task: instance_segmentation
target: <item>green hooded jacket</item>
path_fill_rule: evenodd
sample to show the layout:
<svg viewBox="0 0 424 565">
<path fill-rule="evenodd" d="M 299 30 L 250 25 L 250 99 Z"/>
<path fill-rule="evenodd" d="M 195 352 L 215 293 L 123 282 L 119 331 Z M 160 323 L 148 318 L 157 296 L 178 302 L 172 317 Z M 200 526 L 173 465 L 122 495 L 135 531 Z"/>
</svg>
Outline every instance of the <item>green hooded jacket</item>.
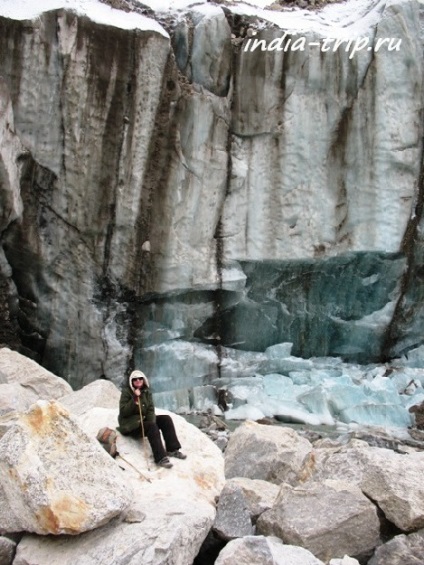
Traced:
<svg viewBox="0 0 424 565">
<path fill-rule="evenodd" d="M 149 383 L 147 377 L 140 371 L 134 371 L 129 375 L 128 384 L 122 390 L 120 399 L 118 421 L 119 424 L 118 431 L 124 435 L 127 435 L 140 428 L 140 415 L 137 400 L 139 397 L 141 404 L 141 410 L 144 422 L 155 422 L 156 418 L 152 394 L 149 388 Z M 136 377 L 140 377 L 144 379 L 144 385 L 141 391 L 140 397 L 135 396 L 132 380 Z"/>
</svg>

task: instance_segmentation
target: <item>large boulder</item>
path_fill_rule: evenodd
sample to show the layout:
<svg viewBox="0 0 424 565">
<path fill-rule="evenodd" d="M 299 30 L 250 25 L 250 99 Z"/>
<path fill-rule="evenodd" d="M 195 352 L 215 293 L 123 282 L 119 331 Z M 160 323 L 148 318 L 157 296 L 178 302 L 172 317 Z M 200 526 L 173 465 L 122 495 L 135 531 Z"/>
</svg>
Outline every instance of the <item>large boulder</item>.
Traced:
<svg viewBox="0 0 424 565">
<path fill-rule="evenodd" d="M 103 453 L 121 474 L 126 483 L 128 491 L 133 493 L 130 504 L 120 518 L 81 536 L 68 537 L 65 544 L 62 538 L 25 536 L 18 546 L 15 563 L 21 565 L 32 563 L 55 565 L 73 565 L 78 562 L 87 565 L 102 565 L 113 561 L 114 565 L 126 565 L 133 562 L 145 565 L 156 565 L 163 562 L 178 565 L 192 563 L 215 519 L 215 501 L 224 486 L 224 462 L 222 452 L 201 431 L 181 417 L 163 410 L 156 411 L 162 414 L 166 413 L 171 416 L 184 451 L 188 456 L 186 460 L 173 459 L 174 467 L 170 469 L 156 467 L 148 442 L 143 446 L 141 440 L 118 434 L 117 443 L 119 454 L 115 461 Z M 87 386 L 64 399 L 75 419 L 87 435 L 94 439 L 101 427 L 117 428 L 119 390 L 105 380 Z M 113 399 L 117 399 L 115 408 L 108 407 Z"/>
<path fill-rule="evenodd" d="M 344 557 L 340 559 L 338 558 L 332 559 L 330 560 L 328 565 L 360 565 L 359 562 L 355 559 L 348 556 L 344 556 Z"/>
<path fill-rule="evenodd" d="M 253 523 L 255 523 L 260 514 L 269 509 L 274 505 L 279 492 L 279 487 L 272 483 L 258 479 L 250 479 L 242 477 L 237 477 L 232 479 L 227 480 L 224 489 L 230 486 L 239 487 L 242 491 Z"/>
<path fill-rule="evenodd" d="M 18 411 L 24 411 L 30 407 L 35 401 L 34 394 L 31 390 L 24 387 L 17 383 L 12 383 L 10 384 L 0 384 L 0 416 L 8 415 L 11 413 Z"/>
<path fill-rule="evenodd" d="M 16 550 L 16 542 L 6 537 L 2 536 L 0 538 L 0 563 L 3 565 L 12 565 Z"/>
<path fill-rule="evenodd" d="M 63 379 L 55 375 L 42 367 L 34 361 L 24 356 L 17 352 L 5 347 L 0 349 L 0 415 L 6 414 L 15 411 L 23 412 L 27 409 L 40 398 L 47 399 L 57 399 L 72 392 L 72 387 Z"/>
<path fill-rule="evenodd" d="M 192 502 L 177 497 L 170 499 L 167 491 L 161 499 L 158 491 L 152 498 L 151 493 L 142 494 L 147 483 L 143 483 L 140 487 L 137 495 L 144 506 L 144 513 L 130 521 L 115 521 L 82 536 L 67 538 L 62 536 L 58 538 L 47 537 L 25 536 L 18 545 L 14 565 L 40 564 L 45 565 L 103 565 L 107 564 L 120 565 L 140 564 L 147 565 L 169 564 L 174 565 L 186 565 L 193 562 L 208 528 L 213 520 L 213 512 L 210 506 L 208 515 L 205 511 L 205 505 L 199 500 L 200 508 L 194 507 Z"/>
<path fill-rule="evenodd" d="M 120 392 L 114 383 L 103 379 L 99 379 L 85 386 L 79 390 L 68 394 L 60 398 L 60 403 L 70 411 L 73 415 L 78 416 L 83 414 L 94 407 L 99 407 L 109 409 L 115 409 L 119 406 Z"/>
<path fill-rule="evenodd" d="M 0 440 L 0 470 L 3 477 L 0 492 L 0 530 L 4 532 L 26 531 L 41 534 L 78 534 L 101 526 L 120 514 L 128 507 L 132 494 L 118 467 L 95 440 L 87 435 L 70 416 L 68 412 L 56 402 L 39 401 L 26 412 L 20 415 Z"/>
<path fill-rule="evenodd" d="M 416 452 L 401 454 L 388 449 L 372 447 L 360 440 L 354 440 L 347 445 L 333 449 L 315 449 L 315 467 L 312 474 L 312 480 L 339 479 L 358 485 L 367 497 L 375 501 L 388 519 L 404 532 L 411 531 L 424 527 L 424 487 L 422 481 L 424 470 L 424 452 Z"/>
<path fill-rule="evenodd" d="M 301 437 L 293 429 L 274 426 L 269 426 L 258 424 L 252 421 L 246 421 L 234 431 L 225 452 L 225 478 L 242 477 L 265 480 L 277 484 L 284 482 L 295 484 L 302 476 L 309 464 L 312 451 L 312 444 L 306 439 Z"/>
<path fill-rule="evenodd" d="M 380 541 L 380 524 L 376 507 L 357 487 L 345 482 L 328 480 L 322 483 L 310 483 L 302 487 L 292 487 L 286 484 L 282 485 L 278 498 L 273 508 L 263 513 L 259 518 L 257 524 L 257 532 L 264 535 L 276 535 L 286 543 L 306 548 L 323 561 L 347 555 L 357 556 L 371 554 Z"/>
<path fill-rule="evenodd" d="M 251 519 L 248 505 L 241 487 L 235 484 L 227 483 L 220 495 L 216 516 L 213 529 L 220 539 L 229 540 L 246 536 L 253 535 L 255 532 Z"/>
<path fill-rule="evenodd" d="M 294 546 L 286 545 L 279 539 L 274 537 L 254 536 L 246 536 L 245 538 L 230 541 L 220 553 L 217 560 L 215 561 L 215 565 L 232 565 L 237 564 L 260 565 L 325 565 L 306 549 Z"/>
<path fill-rule="evenodd" d="M 386 449 L 367 451 L 365 463 L 366 472 L 361 483 L 361 489 L 370 499 L 375 501 L 384 513 L 387 518 L 402 530 L 408 532 L 424 527 L 424 486 L 422 480 L 424 469 L 424 451 L 402 455 Z"/>
<path fill-rule="evenodd" d="M 422 529 L 417 532 L 407 535 L 402 534 L 395 537 L 383 545 L 377 548 L 374 555 L 368 563 L 368 565 L 421 565 L 424 561 L 424 530 Z"/>
</svg>

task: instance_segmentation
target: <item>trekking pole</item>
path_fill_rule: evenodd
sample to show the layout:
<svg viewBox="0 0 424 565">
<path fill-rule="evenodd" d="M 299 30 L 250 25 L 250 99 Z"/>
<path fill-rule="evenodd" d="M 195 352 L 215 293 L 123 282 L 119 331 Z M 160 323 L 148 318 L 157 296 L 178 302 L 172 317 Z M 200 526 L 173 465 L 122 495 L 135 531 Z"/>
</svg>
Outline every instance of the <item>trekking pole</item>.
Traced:
<svg viewBox="0 0 424 565">
<path fill-rule="evenodd" d="M 120 454 L 117 454 L 116 458 L 118 458 L 125 462 L 128 465 L 134 470 L 137 472 L 140 478 L 149 482 L 152 482 L 151 479 L 141 473 L 136 467 Z M 124 468 L 122 467 L 121 467 L 122 469 Z"/>
<path fill-rule="evenodd" d="M 147 455 L 145 439 L 144 426 L 141 408 L 140 397 L 138 397 L 137 402 L 138 405 L 140 418 L 142 435 L 142 439 L 144 454 L 147 466 L 148 471 L 150 471 L 150 468 L 148 460 L 148 455 Z"/>
</svg>

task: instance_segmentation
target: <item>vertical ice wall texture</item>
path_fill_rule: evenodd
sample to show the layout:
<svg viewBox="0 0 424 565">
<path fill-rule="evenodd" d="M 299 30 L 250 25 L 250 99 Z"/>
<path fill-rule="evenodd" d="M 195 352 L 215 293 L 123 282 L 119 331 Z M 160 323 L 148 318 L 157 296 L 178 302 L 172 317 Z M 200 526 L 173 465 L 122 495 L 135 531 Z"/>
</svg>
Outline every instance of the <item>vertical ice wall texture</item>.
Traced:
<svg viewBox="0 0 424 565">
<path fill-rule="evenodd" d="M 169 53 L 169 39 L 163 34 L 96 25 L 87 18 L 61 11 L 46 13 L 32 22 L 1 19 L 1 74 L 8 85 L 14 111 L 14 132 L 26 149 L 14 161 L 20 172 L 20 188 L 24 206 L 23 214 L 3 231 L 3 246 L 12 269 L 19 299 L 19 317 L 23 345 L 40 354 L 44 364 L 53 368 L 77 386 L 104 373 L 118 373 L 127 361 L 127 309 L 123 295 L 130 290 L 137 295 L 140 280 L 141 246 L 145 237 L 147 199 L 143 184 L 154 164 L 150 156 L 155 135 L 155 121 L 162 94 L 165 69 Z M 110 297 L 119 294 L 119 300 Z"/>
<path fill-rule="evenodd" d="M 399 52 L 361 50 L 350 60 L 342 47 L 330 55 L 323 54 L 318 48 L 292 52 L 241 52 L 235 82 L 233 124 L 234 136 L 232 158 L 247 166 L 235 170 L 225 211 L 229 242 L 227 255 L 255 259 L 303 259 L 307 257 L 327 256 L 350 251 L 398 251 L 409 220 L 416 191 L 416 179 L 419 172 L 421 83 L 422 79 L 421 47 L 417 39 L 417 30 L 410 29 Z M 375 37 L 399 37 L 405 26 L 405 13 L 398 17 L 387 14 L 375 31 Z M 263 34 L 269 43 L 282 32 L 273 31 Z M 234 215 L 238 220 L 240 229 L 234 235 Z M 244 214 L 235 213 L 242 205 Z M 400 73 L 404 75 L 404 82 L 399 82 Z M 412 12 L 407 20 L 412 22 Z"/>
<path fill-rule="evenodd" d="M 247 29 L 258 29 L 256 37 L 269 43 L 284 33 L 275 26 L 210 5 L 200 6 L 167 22 L 170 34 L 102 25 L 63 9 L 24 22 L 0 17 L 1 134 L 0 145 L 2 276 L 0 308 L 10 323 L 3 341 L 19 340 L 27 352 L 77 387 L 104 374 L 116 381 L 136 358 L 160 367 L 159 354 L 145 349 L 183 339 L 259 351 L 277 342 L 292 341 L 295 355 L 342 355 L 349 359 L 376 360 L 421 343 L 421 242 L 420 238 L 423 64 L 419 4 L 412 1 L 370 3 L 369 9 L 377 12 L 379 22 L 361 31 L 373 38 L 401 38 L 399 51 L 362 49 L 351 58 L 344 48 L 324 53 L 318 47 L 297 51 L 245 51 Z M 323 40 L 321 31 L 303 33 L 307 43 Z"/>
</svg>

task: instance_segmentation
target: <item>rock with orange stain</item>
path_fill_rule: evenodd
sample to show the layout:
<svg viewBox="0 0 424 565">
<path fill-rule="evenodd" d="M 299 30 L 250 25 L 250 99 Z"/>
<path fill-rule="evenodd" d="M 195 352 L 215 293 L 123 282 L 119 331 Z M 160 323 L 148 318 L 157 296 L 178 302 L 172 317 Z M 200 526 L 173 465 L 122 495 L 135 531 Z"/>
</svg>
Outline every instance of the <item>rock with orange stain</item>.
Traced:
<svg viewBox="0 0 424 565">
<path fill-rule="evenodd" d="M 160 409 L 156 413 L 166 413 L 172 417 L 183 451 L 187 456 L 186 460 L 173 459 L 173 469 L 156 467 L 149 445 L 146 451 L 139 440 L 118 434 L 118 449 L 121 456 L 114 462 L 95 439 L 100 427 L 116 428 L 120 391 L 111 383 L 100 379 L 54 402 L 37 402 L 25 413 L 14 412 L 0 419 L 0 530 L 33 532 L 52 535 L 23 535 L 16 550 L 15 561 L 17 565 L 32 563 L 60 565 L 113 563 L 117 565 L 132 562 L 154 565 L 158 563 L 192 563 L 214 521 L 216 510 L 216 501 L 224 484 L 224 460 L 222 452 L 205 434 L 182 417 Z M 120 517 L 109 520 L 120 501 L 124 504 L 128 493 L 131 500 Z M 59 535 L 76 534 L 84 530 L 84 535 Z"/>
<path fill-rule="evenodd" d="M 188 457 L 183 460 L 172 458 L 173 466 L 170 470 L 156 466 L 149 445 L 145 451 L 140 440 L 118 434 L 117 445 L 122 458 L 116 460 L 126 470 L 122 473 L 133 493 L 130 506 L 123 516 L 80 536 L 48 536 L 24 535 L 19 544 L 16 554 L 15 565 L 41 564 L 46 565 L 103 565 L 107 564 L 120 565 L 136 564 L 151 565 L 165 564 L 185 565 L 193 562 L 207 534 L 213 526 L 216 512 L 216 502 L 224 484 L 224 458 L 222 452 L 203 432 L 180 416 L 158 408 L 157 414 L 168 414 L 173 420 L 183 451 Z M 94 438 L 99 429 L 106 426 L 113 427 L 117 425 L 118 408 L 112 409 L 99 405 L 87 408 L 89 397 L 97 404 L 103 395 L 90 384 L 81 390 L 85 392 L 83 404 L 77 404 L 76 399 L 82 396 L 77 392 L 66 401 L 82 429 Z M 42 518 L 54 527 L 58 509 L 51 504 L 52 515 L 44 514 Z M 38 416 L 34 415 L 29 420 L 43 433 Z M 78 516 L 78 504 L 72 508 Z M 74 514 L 65 517 L 71 522 Z M 103 479 L 103 470 L 97 480 Z M 107 393 L 106 387 L 102 384 L 101 388 Z"/>
<path fill-rule="evenodd" d="M 121 471 L 116 463 L 102 448 L 95 439 L 86 434 L 70 414 L 57 402 L 39 401 L 23 414 L 16 415 L 10 427 L 0 440 L 0 472 L 2 479 L 0 490 L 0 529 L 4 532 L 26 531 L 41 534 L 77 534 L 99 527 L 124 511 L 130 502 L 131 490 L 125 482 Z"/>
</svg>

